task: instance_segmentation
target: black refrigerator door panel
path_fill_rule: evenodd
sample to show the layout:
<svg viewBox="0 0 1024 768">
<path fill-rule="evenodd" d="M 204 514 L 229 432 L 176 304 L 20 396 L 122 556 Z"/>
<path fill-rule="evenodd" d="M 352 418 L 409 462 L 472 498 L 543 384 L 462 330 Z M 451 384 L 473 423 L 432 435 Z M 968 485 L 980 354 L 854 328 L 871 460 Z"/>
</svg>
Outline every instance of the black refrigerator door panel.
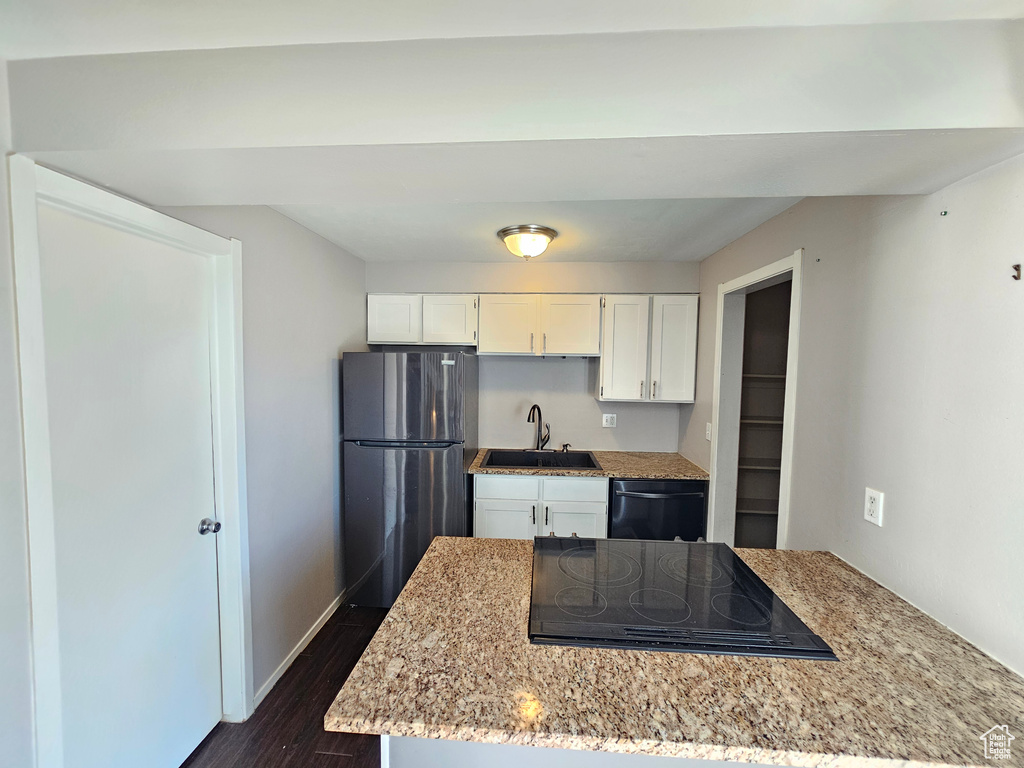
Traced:
<svg viewBox="0 0 1024 768">
<path fill-rule="evenodd" d="M 345 439 L 379 439 L 383 437 L 384 412 L 384 355 L 379 353 L 345 353 L 342 362 L 342 428 Z"/>
<path fill-rule="evenodd" d="M 343 369 L 344 436 L 346 440 L 437 441 L 462 442 L 465 438 L 464 409 L 464 388 L 465 368 L 464 355 L 460 353 L 419 352 L 401 353 L 350 353 L 345 355 Z"/>
<path fill-rule="evenodd" d="M 390 607 L 436 535 L 465 536 L 467 523 L 463 469 L 463 445 L 457 444 L 428 446 L 418 445 L 395 446 L 378 444 L 373 441 L 345 442 L 344 449 L 345 483 L 345 513 L 344 540 L 346 585 L 349 591 L 348 601 L 358 605 Z"/>
<path fill-rule="evenodd" d="M 611 484 L 611 512 L 609 524 L 609 538 L 619 539 L 672 540 L 677 537 L 685 541 L 695 541 L 706 535 L 706 497 L 707 483 L 703 481 L 661 481 L 613 480 Z"/>
</svg>

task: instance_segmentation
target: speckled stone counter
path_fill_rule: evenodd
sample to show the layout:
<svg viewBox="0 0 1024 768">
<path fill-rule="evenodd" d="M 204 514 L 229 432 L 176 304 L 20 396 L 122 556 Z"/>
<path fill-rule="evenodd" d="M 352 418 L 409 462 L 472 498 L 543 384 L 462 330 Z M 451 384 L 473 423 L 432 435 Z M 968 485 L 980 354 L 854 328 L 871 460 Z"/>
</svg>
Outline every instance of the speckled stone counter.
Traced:
<svg viewBox="0 0 1024 768">
<path fill-rule="evenodd" d="M 683 757 L 793 766 L 915 766 L 927 764 L 986 765 L 979 736 L 995 725 L 1008 724 L 1010 732 L 1024 739 L 1024 681 L 924 614 L 829 553 L 738 549 L 740 555 L 840 658 L 840 662 L 791 660 L 530 645 L 527 636 L 533 542 L 458 538 L 436 539 L 324 718 L 327 730 Z M 1024 766 L 1024 750 L 1013 746 L 1013 757 L 999 766 Z"/>
<path fill-rule="evenodd" d="M 496 468 L 485 468 L 481 466 L 485 454 L 488 449 L 480 449 L 469 470 L 469 474 L 530 475 L 560 475 L 578 477 L 614 477 L 659 480 L 668 479 L 682 479 L 705 480 L 709 478 L 708 472 L 677 453 L 645 452 L 595 451 L 594 455 L 602 468 L 588 470 L 556 468 L 516 468 L 512 469 Z"/>
</svg>

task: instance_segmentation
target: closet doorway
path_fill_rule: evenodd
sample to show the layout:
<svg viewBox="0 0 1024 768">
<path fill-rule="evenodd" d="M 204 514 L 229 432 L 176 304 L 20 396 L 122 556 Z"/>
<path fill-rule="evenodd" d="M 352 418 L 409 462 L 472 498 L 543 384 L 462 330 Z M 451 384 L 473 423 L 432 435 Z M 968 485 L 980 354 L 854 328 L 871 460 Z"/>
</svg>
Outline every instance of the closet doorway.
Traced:
<svg viewBox="0 0 1024 768">
<path fill-rule="evenodd" d="M 785 406 L 786 369 L 792 279 L 749 293 L 746 297 L 743 343 L 734 547 L 776 548 L 777 537 L 782 450 L 782 431 Z"/>
<path fill-rule="evenodd" d="M 802 249 L 792 255 L 719 286 L 717 312 L 708 539 L 738 547 L 786 548 L 788 537 L 799 330 Z"/>
</svg>

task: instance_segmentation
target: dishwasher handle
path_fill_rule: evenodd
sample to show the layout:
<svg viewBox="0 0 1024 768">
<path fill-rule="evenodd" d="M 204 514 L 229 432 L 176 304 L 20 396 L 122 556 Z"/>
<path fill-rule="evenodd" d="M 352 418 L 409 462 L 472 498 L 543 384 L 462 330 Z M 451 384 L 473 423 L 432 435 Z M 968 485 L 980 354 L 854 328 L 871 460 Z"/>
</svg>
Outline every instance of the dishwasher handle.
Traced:
<svg viewBox="0 0 1024 768">
<path fill-rule="evenodd" d="M 616 490 L 614 495 L 626 497 L 650 499 L 664 499 L 690 497 L 697 497 L 702 498 L 706 495 L 702 492 L 676 493 L 661 493 L 641 492 Z"/>
</svg>

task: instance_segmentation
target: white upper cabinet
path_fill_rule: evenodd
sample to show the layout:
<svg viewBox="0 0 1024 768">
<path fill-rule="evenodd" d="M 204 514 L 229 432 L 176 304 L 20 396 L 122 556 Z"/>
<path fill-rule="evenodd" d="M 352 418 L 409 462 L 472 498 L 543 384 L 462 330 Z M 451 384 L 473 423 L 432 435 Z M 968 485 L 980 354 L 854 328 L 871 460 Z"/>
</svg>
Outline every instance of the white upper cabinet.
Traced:
<svg viewBox="0 0 1024 768">
<path fill-rule="evenodd" d="M 698 295 L 653 296 L 653 313 L 650 378 L 651 382 L 650 399 L 654 401 L 677 402 L 694 402 L 695 384 L 698 305 Z"/>
<path fill-rule="evenodd" d="M 427 344 L 475 345 L 477 341 L 478 296 L 474 295 L 458 294 L 454 295 L 422 295 L 422 314 L 423 320 L 422 341 Z"/>
<path fill-rule="evenodd" d="M 540 300 L 541 326 L 540 354 L 595 356 L 600 355 L 601 311 L 600 295 L 541 295 Z"/>
<path fill-rule="evenodd" d="M 651 297 L 644 295 L 606 296 L 603 328 L 604 348 L 600 364 L 599 400 L 630 400 L 641 401 L 647 399 L 648 345 L 648 334 Z"/>
<path fill-rule="evenodd" d="M 417 343 L 421 341 L 422 329 L 422 299 L 421 295 L 403 294 L 369 294 L 367 298 L 367 343 Z"/>
<path fill-rule="evenodd" d="M 682 403 L 694 401 L 696 358 L 698 297 L 694 295 L 661 295 L 657 296 L 607 296 L 604 315 L 604 348 L 601 359 L 598 399 Z M 649 327 L 649 316 L 654 319 Z"/>
<path fill-rule="evenodd" d="M 367 344 L 404 344 L 475 345 L 477 332 L 477 294 L 436 295 L 408 294 L 367 294 Z"/>
<path fill-rule="evenodd" d="M 485 294 L 480 296 L 478 352 L 482 353 L 501 354 L 539 354 L 539 296 L 535 294 Z"/>
</svg>

